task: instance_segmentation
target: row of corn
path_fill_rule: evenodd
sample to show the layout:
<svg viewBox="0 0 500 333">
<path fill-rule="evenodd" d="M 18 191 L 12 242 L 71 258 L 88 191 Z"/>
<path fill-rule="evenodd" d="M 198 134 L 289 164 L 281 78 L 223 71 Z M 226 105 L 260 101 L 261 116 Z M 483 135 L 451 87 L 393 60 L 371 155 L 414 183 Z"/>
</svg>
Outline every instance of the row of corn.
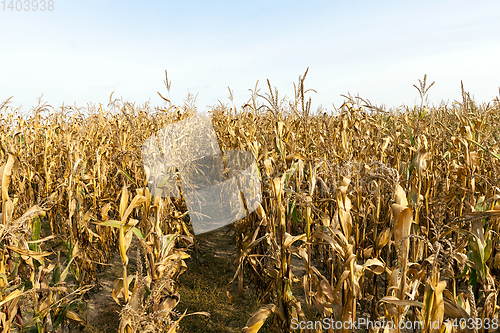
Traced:
<svg viewBox="0 0 500 333">
<path fill-rule="evenodd" d="M 366 327 L 371 332 L 404 332 L 409 321 L 425 332 L 495 331 L 498 327 L 498 274 L 500 270 L 500 187 L 499 180 L 500 102 L 477 106 L 463 90 L 463 100 L 450 107 L 417 107 L 389 113 L 362 99 L 349 96 L 335 115 L 310 111 L 311 103 L 305 96 L 304 77 L 300 77 L 293 100 L 278 99 L 278 91 L 269 85 L 269 94 L 253 91 L 252 99 L 239 110 L 221 104 L 210 111 L 221 149 L 251 151 L 260 169 L 263 199 L 256 212 L 235 224 L 237 260 L 234 278 L 227 284 L 228 298 L 245 296 L 245 277 L 249 277 L 262 304 L 248 320 L 243 332 L 284 332 L 293 331 L 314 332 L 353 331 L 348 325 L 328 327 L 327 323 L 357 323 L 363 318 L 394 325 Z M 141 142 L 161 128 L 195 114 L 190 102 L 182 107 L 152 108 L 113 101 L 108 107 L 64 108 L 57 111 L 44 104 L 35 107 L 28 117 L 20 117 L 4 103 L 0 120 L 1 137 L 0 168 L 2 196 L 0 235 L 0 324 L 3 331 L 58 332 L 86 325 L 86 295 L 99 281 L 99 273 L 114 254 L 119 254 L 123 272 L 113 283 L 113 297 L 122 307 L 119 332 L 176 332 L 184 315 L 174 310 L 180 300 L 176 280 L 188 268 L 184 263 L 193 240 L 185 204 L 181 198 L 161 198 L 150 194 L 141 158 Z M 135 265 L 130 264 L 129 257 L 135 251 Z"/>
</svg>

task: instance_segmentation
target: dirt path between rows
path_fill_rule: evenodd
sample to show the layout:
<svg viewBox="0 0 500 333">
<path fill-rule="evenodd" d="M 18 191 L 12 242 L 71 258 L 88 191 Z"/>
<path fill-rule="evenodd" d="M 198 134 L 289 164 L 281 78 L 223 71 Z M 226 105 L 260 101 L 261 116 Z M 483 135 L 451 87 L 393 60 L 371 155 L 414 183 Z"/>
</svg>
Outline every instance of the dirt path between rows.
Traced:
<svg viewBox="0 0 500 333">
<path fill-rule="evenodd" d="M 236 285 L 228 288 L 234 297 L 231 303 L 226 296 L 226 287 L 233 277 L 237 269 L 234 238 L 234 232 L 230 225 L 211 232 L 196 236 L 195 245 L 187 252 L 192 256 L 185 261 L 189 269 L 178 279 L 178 290 L 181 296 L 180 301 L 175 310 L 180 313 L 209 312 L 211 317 L 199 315 L 187 316 L 181 320 L 179 332 L 195 333 L 200 332 L 226 332 L 231 333 L 240 332 L 254 311 L 259 307 L 257 297 L 246 287 L 245 298 L 236 297 Z M 89 310 L 87 318 L 88 324 L 83 332 L 91 332 L 114 333 L 118 331 L 120 318 L 119 313 L 121 308 L 111 297 L 113 281 L 121 276 L 122 270 L 120 255 L 116 253 L 111 261 L 99 276 L 99 290 L 95 289 L 89 293 Z M 127 254 L 130 260 L 128 274 L 135 274 L 136 244 L 133 243 Z M 244 285 L 248 285 L 247 280 Z"/>
</svg>

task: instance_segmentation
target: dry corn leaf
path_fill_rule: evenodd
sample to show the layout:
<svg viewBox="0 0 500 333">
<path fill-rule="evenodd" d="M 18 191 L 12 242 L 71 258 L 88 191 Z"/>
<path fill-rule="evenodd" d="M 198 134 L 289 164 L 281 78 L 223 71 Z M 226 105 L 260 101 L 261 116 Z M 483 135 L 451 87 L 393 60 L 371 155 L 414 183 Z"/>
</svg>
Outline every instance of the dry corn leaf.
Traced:
<svg viewBox="0 0 500 333">
<path fill-rule="evenodd" d="M 369 259 L 362 265 L 363 267 L 368 269 L 374 273 L 378 275 L 379 275 L 385 272 L 385 266 L 379 259 L 375 258 L 370 258 L 372 259 Z"/>
<path fill-rule="evenodd" d="M 121 194 L 120 204 L 119 208 L 119 212 L 120 220 L 124 221 L 123 220 L 128 203 L 129 195 L 126 186 L 123 186 Z"/>
<path fill-rule="evenodd" d="M 380 251 L 389 241 L 391 237 L 391 231 L 389 228 L 385 228 L 382 232 L 377 235 L 376 243 L 376 247 L 375 248 L 376 252 Z"/>
<path fill-rule="evenodd" d="M 39 261 L 44 261 L 44 258 L 52 254 L 49 252 L 37 252 L 25 249 L 17 248 L 19 247 L 5 246 L 9 249 L 21 255 L 21 257 L 25 260 L 32 258 Z"/>
<path fill-rule="evenodd" d="M 1 306 L 6 303 L 26 293 L 21 292 L 19 289 L 16 289 L 13 291 L 8 295 L 1 301 L 0 302 L 0 306 Z"/>
<path fill-rule="evenodd" d="M 2 201 L 4 201 L 9 200 L 9 196 L 8 191 L 12 174 L 12 173 L 16 171 L 18 163 L 19 163 L 17 157 L 14 155 L 9 153 L 9 155 L 7 161 L 0 169 L 0 174 L 2 194 Z"/>
<path fill-rule="evenodd" d="M 394 215 L 395 220 L 393 233 L 396 250 L 401 251 L 402 257 L 407 256 L 409 249 L 409 240 L 407 236 L 410 234 L 411 227 L 412 221 L 412 210 L 403 206 L 394 203 L 391 207 Z"/>
<path fill-rule="evenodd" d="M 300 240 L 304 241 L 302 240 L 306 239 L 306 234 L 299 235 L 295 236 L 293 236 L 285 232 L 283 244 L 283 248 L 287 249 L 288 248 L 296 241 Z"/>
<path fill-rule="evenodd" d="M 80 323 L 84 323 L 86 322 L 84 318 L 78 313 L 70 310 L 69 309 L 66 313 L 66 317 L 72 320 L 76 321 Z"/>
<path fill-rule="evenodd" d="M 405 191 L 404 190 L 399 184 L 396 185 L 395 198 L 396 204 L 404 207 L 408 207 L 408 203 Z"/>
<path fill-rule="evenodd" d="M 421 308 L 423 307 L 423 303 L 418 301 L 410 300 L 402 300 L 394 296 L 386 296 L 382 298 L 381 298 L 379 302 L 380 303 L 387 303 L 392 304 L 398 306 L 416 306 Z"/>
<path fill-rule="evenodd" d="M 273 304 L 268 304 L 259 308 L 250 318 L 243 329 L 243 333 L 254 333 L 258 332 L 266 320 L 270 315 L 276 311 L 276 306 Z"/>
</svg>

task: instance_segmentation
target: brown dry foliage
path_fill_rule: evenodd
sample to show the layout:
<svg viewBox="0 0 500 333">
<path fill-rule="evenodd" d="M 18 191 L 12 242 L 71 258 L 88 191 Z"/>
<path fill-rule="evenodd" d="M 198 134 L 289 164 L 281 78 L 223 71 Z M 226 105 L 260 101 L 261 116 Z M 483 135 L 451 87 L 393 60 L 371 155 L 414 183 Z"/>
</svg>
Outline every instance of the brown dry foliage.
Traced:
<svg viewBox="0 0 500 333">
<path fill-rule="evenodd" d="M 454 319 L 482 318 L 482 322 L 498 320 L 498 274 L 500 270 L 500 186 L 499 181 L 500 101 L 478 106 L 462 88 L 463 100 L 452 105 L 427 108 L 423 102 L 428 89 L 425 78 L 418 88 L 422 101 L 420 107 L 386 111 L 358 97 L 346 96 L 347 100 L 334 115 L 312 114 L 304 83 L 307 72 L 299 80 L 293 100 L 281 99 L 268 81 L 269 93 L 263 96 L 256 87 L 250 100 L 239 110 L 220 104 L 211 111 L 221 150 L 241 149 L 254 153 L 262 178 L 263 201 L 255 214 L 235 223 L 238 257 L 237 272 L 227 288 L 228 297 L 232 297 L 235 283 L 238 296 L 244 296 L 244 275 L 252 276 L 253 286 L 260 296 L 261 306 L 248 321 L 245 332 L 257 332 L 267 319 L 275 331 L 292 331 L 292 322 L 321 320 L 326 317 L 342 322 L 366 317 L 394 322 L 413 321 L 423 322 L 422 331 L 462 332 L 452 325 Z M 31 207 L 38 207 L 46 214 L 41 220 L 42 237 L 55 237 L 36 249 L 42 254 L 64 244 L 75 291 L 97 281 L 100 264 L 106 262 L 114 251 L 121 251 L 124 270 L 121 286 L 118 278 L 114 294 L 118 302 L 124 302 L 121 327 L 122 332 L 175 330 L 182 316 L 173 309 L 181 296 L 176 293 L 175 280 L 184 270 L 185 247 L 190 245 L 189 217 L 182 199 L 156 198 L 148 194 L 140 153 L 142 142 L 153 133 L 171 123 L 191 116 L 196 112 L 189 101 L 184 107 L 153 108 L 114 101 L 106 110 L 102 106 L 79 110 L 67 107 L 56 111 L 45 105 L 38 105 L 25 120 L 3 110 L 0 120 L 1 136 L 0 162 L 9 168 L 9 155 L 16 158 L 17 171 L 12 173 L 10 182 L 2 181 L 2 230 L 1 246 L 0 279 L 3 328 L 13 322 L 19 313 L 16 306 L 21 287 L 6 289 L 21 277 L 41 269 L 26 262 L 24 270 L 12 268 L 13 252 L 20 254 L 23 260 L 40 260 L 25 247 L 33 236 L 34 222 L 23 225 L 24 230 L 14 229 L 15 221 Z M 127 254 L 133 225 L 144 234 L 140 240 L 144 256 L 137 269 L 132 290 L 122 282 L 131 280 Z M 166 237 L 175 237 L 175 246 L 164 252 Z M 122 219 L 125 208 L 133 203 L 138 198 L 130 216 Z M 77 322 L 81 315 L 73 311 L 67 318 Z M 431 324 L 438 320 L 441 324 L 436 330 Z M 329 331 L 316 328 L 308 332 Z"/>
</svg>

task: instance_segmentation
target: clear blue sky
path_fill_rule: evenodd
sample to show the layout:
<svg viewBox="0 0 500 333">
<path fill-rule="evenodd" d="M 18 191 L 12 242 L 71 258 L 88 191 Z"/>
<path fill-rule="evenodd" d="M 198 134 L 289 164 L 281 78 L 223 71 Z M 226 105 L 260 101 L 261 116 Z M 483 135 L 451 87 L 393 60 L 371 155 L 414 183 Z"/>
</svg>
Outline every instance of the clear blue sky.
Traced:
<svg viewBox="0 0 500 333">
<path fill-rule="evenodd" d="M 417 90 L 412 86 L 427 73 L 429 82 L 437 81 L 429 93 L 430 103 L 461 101 L 460 79 L 479 103 L 487 102 L 499 95 L 500 79 L 500 1 L 490 1 L 164 1 L 110 1 L 54 0 L 54 11 L 18 11 L 0 7 L 0 102 L 14 95 L 12 106 L 23 105 L 23 111 L 35 105 L 39 96 L 55 107 L 65 104 L 84 106 L 89 102 L 107 104 L 111 92 L 115 91 L 114 97 L 142 104 L 148 100 L 154 105 L 163 105 L 156 91 L 167 94 L 163 82 L 165 68 L 172 82 L 171 99 L 174 104 L 181 104 L 189 92 L 198 95 L 198 109 L 202 111 L 218 102 L 229 103 L 227 86 L 234 90 L 235 103 L 239 106 L 246 102 L 258 79 L 261 92 L 267 91 L 266 78 L 279 89 L 280 95 L 293 96 L 293 82 L 310 67 L 305 86 L 318 90 L 312 94 L 314 112 L 320 104 L 332 111 L 332 102 L 338 108 L 343 100 L 341 94 L 359 94 L 376 105 L 384 104 L 388 107 L 419 104 Z"/>
</svg>

